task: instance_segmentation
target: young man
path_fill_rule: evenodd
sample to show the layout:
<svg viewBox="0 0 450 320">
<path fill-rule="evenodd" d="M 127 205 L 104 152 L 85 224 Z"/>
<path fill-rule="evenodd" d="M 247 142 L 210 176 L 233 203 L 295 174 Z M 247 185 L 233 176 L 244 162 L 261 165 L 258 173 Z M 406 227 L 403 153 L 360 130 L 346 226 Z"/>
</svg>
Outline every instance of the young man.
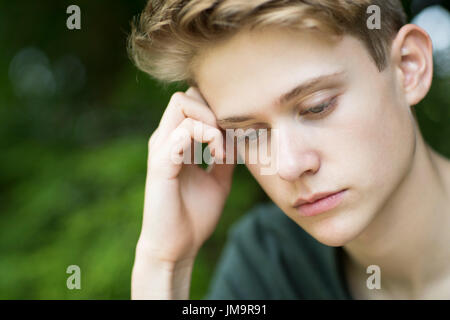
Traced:
<svg viewBox="0 0 450 320">
<path fill-rule="evenodd" d="M 423 29 L 407 23 L 400 1 L 368 0 L 351 1 L 321 0 L 312 1 L 244 0 L 149 1 L 130 37 L 130 52 L 137 66 L 161 81 L 186 81 L 191 87 L 186 93 L 178 92 L 173 95 L 157 129 L 150 138 L 144 215 L 132 276 L 132 299 L 188 299 L 192 267 L 198 250 L 215 229 L 230 189 L 233 164 L 214 164 L 205 171 L 196 165 L 173 162 L 173 148 L 187 149 L 194 139 L 209 144 L 217 159 L 223 159 L 224 150 L 221 142 L 224 129 L 251 128 L 277 131 L 276 154 L 278 162 L 275 174 L 261 174 L 262 164 L 246 162 L 246 166 L 271 199 L 275 205 L 257 207 L 234 228 L 223 255 L 208 298 L 224 299 L 450 299 L 450 162 L 433 150 L 422 138 L 412 107 L 422 100 L 430 88 L 433 70 L 431 39 Z M 380 28 L 369 28 L 370 13 L 380 10 Z M 208 128 L 210 134 L 194 138 L 194 126 Z"/>
</svg>

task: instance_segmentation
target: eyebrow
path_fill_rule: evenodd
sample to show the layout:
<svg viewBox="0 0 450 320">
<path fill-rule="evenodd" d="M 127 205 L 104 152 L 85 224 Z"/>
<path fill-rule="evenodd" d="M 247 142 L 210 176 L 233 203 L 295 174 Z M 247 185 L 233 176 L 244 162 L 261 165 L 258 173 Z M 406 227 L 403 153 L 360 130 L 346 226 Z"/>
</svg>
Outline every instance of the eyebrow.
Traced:
<svg viewBox="0 0 450 320">
<path fill-rule="evenodd" d="M 305 92 L 310 91 L 319 85 L 320 85 L 343 75 L 344 73 L 343 71 L 339 71 L 331 74 L 322 75 L 305 81 L 294 87 L 294 88 L 283 94 L 277 99 L 275 100 L 274 105 L 280 106 L 288 103 L 294 99 L 300 96 Z M 234 116 L 228 117 L 221 119 L 217 119 L 217 124 L 220 126 L 235 124 L 251 120 L 255 117 L 249 115 L 243 116 Z"/>
</svg>

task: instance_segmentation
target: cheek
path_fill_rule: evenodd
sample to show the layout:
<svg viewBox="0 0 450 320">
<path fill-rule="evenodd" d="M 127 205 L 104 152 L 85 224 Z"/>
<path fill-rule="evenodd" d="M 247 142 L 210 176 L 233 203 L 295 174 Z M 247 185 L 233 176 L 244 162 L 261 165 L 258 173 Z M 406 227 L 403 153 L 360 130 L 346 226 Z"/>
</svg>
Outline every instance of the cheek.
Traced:
<svg viewBox="0 0 450 320">
<path fill-rule="evenodd" d="M 271 199 L 279 205 L 280 205 L 279 200 L 288 194 L 289 187 L 289 183 L 280 180 L 277 174 L 261 175 L 261 169 L 263 166 L 256 164 L 248 164 L 247 162 L 246 166 L 252 175 L 261 187 Z"/>
<path fill-rule="evenodd" d="M 349 110 L 346 114 L 346 120 L 341 122 L 342 129 L 337 129 L 340 145 L 340 151 L 335 150 L 340 157 L 339 161 L 349 168 L 349 173 L 354 181 L 365 191 L 377 192 L 381 190 L 392 191 L 393 186 L 401 179 L 411 164 L 413 156 L 415 141 L 413 125 L 404 107 L 395 103 L 391 97 L 377 97 L 364 105 L 348 102 Z"/>
</svg>

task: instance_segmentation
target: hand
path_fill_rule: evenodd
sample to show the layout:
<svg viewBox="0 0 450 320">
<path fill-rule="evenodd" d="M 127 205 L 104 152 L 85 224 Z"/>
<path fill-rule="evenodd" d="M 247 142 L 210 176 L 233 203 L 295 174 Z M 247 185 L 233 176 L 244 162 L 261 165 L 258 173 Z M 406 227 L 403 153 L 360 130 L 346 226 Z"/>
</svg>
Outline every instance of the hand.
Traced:
<svg viewBox="0 0 450 320">
<path fill-rule="evenodd" d="M 205 170 L 195 164 L 174 163 L 173 158 L 174 150 L 185 150 L 193 144 L 194 139 L 200 142 L 206 142 L 217 159 L 224 159 L 224 137 L 217 125 L 215 116 L 197 89 L 192 87 L 185 92 L 178 92 L 173 95 L 165 111 L 158 127 L 149 140 L 148 166 L 145 195 L 143 223 L 137 249 L 153 260 L 175 263 L 182 260 L 194 259 L 201 246 L 212 234 L 218 222 L 231 187 L 234 164 L 220 164 L 214 163 Z M 194 137 L 194 126 L 203 126 L 203 137 Z"/>
</svg>

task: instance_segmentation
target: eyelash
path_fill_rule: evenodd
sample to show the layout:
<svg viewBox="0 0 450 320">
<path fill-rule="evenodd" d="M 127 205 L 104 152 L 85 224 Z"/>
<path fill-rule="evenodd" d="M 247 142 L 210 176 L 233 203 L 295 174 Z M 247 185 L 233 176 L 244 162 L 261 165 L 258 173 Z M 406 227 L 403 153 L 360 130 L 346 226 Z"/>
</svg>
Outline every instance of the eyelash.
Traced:
<svg viewBox="0 0 450 320">
<path fill-rule="evenodd" d="M 337 104 L 338 96 L 336 96 L 332 98 L 313 107 L 300 112 L 299 113 L 300 116 L 307 116 L 314 119 L 322 118 L 326 115 L 331 112 L 336 105 Z M 320 112 L 313 112 L 312 110 L 319 107 L 324 106 Z M 245 137 L 249 138 L 250 141 L 255 139 L 251 139 L 249 136 L 243 136 L 239 138 L 241 139 L 245 139 Z M 259 137 L 259 130 L 257 129 L 255 130 L 258 132 L 257 136 Z"/>
<path fill-rule="evenodd" d="M 329 100 L 319 104 L 313 107 L 300 112 L 299 111 L 299 116 L 307 116 L 311 118 L 321 118 L 327 114 L 332 111 L 332 110 L 335 106 L 337 102 L 338 97 L 336 96 Z M 312 110 L 320 107 L 324 106 L 320 112 L 316 112 L 312 111 Z"/>
</svg>

